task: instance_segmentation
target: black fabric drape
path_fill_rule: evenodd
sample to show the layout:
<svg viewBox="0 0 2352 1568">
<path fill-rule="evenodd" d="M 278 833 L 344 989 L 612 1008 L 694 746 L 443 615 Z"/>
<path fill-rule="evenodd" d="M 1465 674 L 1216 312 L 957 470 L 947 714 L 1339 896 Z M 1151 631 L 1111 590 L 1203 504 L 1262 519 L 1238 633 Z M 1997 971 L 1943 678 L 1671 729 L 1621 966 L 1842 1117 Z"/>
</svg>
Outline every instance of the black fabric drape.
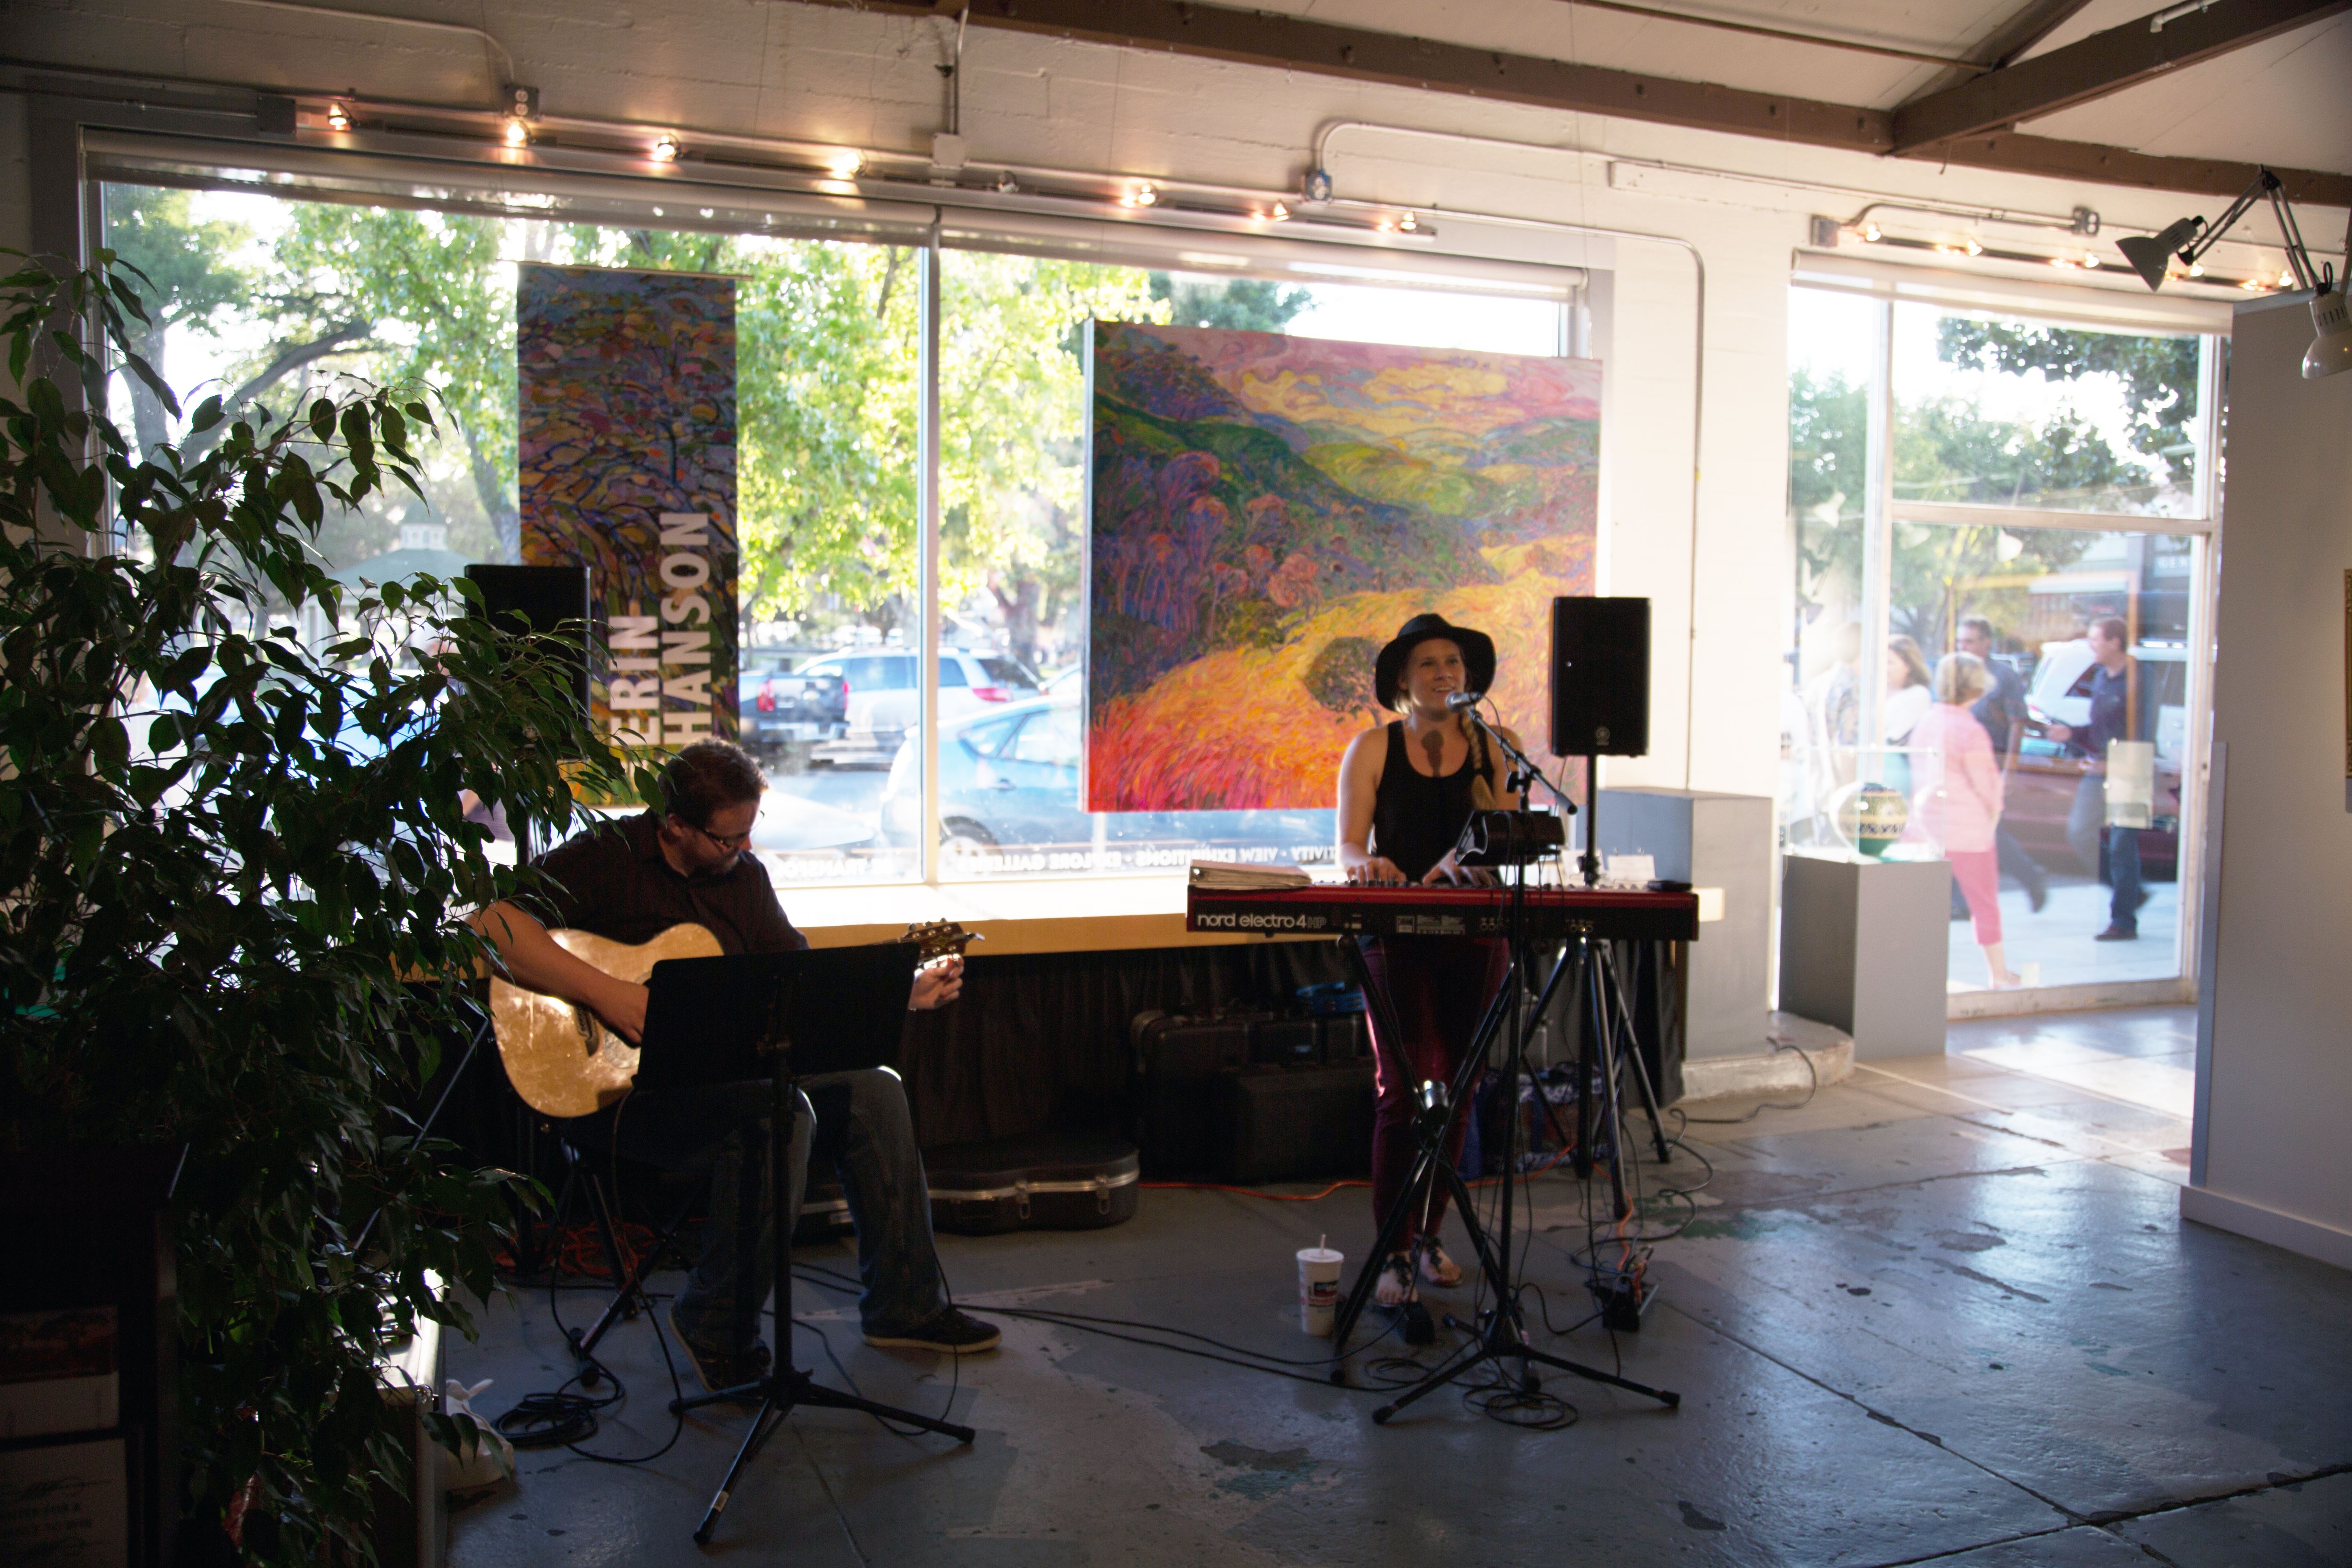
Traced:
<svg viewBox="0 0 2352 1568">
<path fill-rule="evenodd" d="M 962 1000 L 947 1009 L 910 1018 L 901 1064 L 919 1140 L 927 1147 L 1055 1129 L 1123 1130 L 1128 1124 L 1131 1023 L 1144 1010 L 1200 1014 L 1225 1008 L 1289 1005 L 1301 986 L 1351 978 L 1335 942 L 1314 942 L 995 957 L 971 956 Z"/>
</svg>

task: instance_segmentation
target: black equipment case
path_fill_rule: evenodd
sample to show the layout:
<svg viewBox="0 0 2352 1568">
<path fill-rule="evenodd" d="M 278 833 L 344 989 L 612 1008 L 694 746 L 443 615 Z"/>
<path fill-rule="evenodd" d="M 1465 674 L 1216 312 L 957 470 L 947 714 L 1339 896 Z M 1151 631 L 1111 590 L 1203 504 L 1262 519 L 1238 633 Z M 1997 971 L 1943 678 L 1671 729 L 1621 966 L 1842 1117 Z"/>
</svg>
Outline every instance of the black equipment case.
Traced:
<svg viewBox="0 0 2352 1568">
<path fill-rule="evenodd" d="M 1322 1178 L 1361 1177 L 1370 1171 L 1375 1094 L 1370 1060 L 1342 1060 L 1328 1063 L 1236 1068 L 1221 1075 L 1216 1143 L 1224 1181 L 1241 1184 Z"/>
<path fill-rule="evenodd" d="M 1242 1067 L 1251 1061 L 1252 1026 L 1260 1016 L 1238 1013 L 1205 1020 L 1154 1010 L 1138 1014 L 1131 1026 L 1131 1070 L 1135 1126 L 1143 1163 L 1154 1178 L 1212 1179 L 1219 1173 L 1215 1152 L 1219 1074 L 1224 1069 Z"/>
<path fill-rule="evenodd" d="M 989 1235 L 1018 1230 L 1079 1230 L 1116 1226 L 1134 1217 L 1139 1199 L 1139 1163 L 1135 1144 L 1111 1134 L 1041 1132 L 929 1150 L 924 1155 L 935 1231 L 963 1235 Z"/>
</svg>

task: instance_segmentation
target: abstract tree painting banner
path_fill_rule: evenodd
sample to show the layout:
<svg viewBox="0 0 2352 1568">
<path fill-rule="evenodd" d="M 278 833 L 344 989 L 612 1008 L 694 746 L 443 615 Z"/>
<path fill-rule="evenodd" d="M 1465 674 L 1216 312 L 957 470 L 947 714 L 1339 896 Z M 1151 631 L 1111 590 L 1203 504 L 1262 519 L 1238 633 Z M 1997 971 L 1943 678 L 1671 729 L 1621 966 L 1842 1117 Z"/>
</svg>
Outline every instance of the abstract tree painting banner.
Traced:
<svg viewBox="0 0 2352 1568">
<path fill-rule="evenodd" d="M 1549 600 L 1593 592 L 1601 367 L 1598 362 L 1335 342 L 1271 333 L 1098 322 L 1091 324 L 1087 808 L 1110 812 L 1330 807 L 1339 758 L 1354 732 L 1394 716 L 1377 710 L 1372 674 L 1377 649 L 1412 616 L 1426 609 L 1493 635 L 1502 656 L 1495 694 L 1502 717 L 1533 742 L 1542 735 Z"/>
<path fill-rule="evenodd" d="M 523 264 L 519 275 L 520 485 L 523 563 L 589 567 L 591 605 L 602 643 L 592 668 L 593 721 L 618 743 L 676 748 L 707 737 L 731 738 L 736 729 L 737 427 L 735 296 L 731 279 L 679 273 Z"/>
</svg>

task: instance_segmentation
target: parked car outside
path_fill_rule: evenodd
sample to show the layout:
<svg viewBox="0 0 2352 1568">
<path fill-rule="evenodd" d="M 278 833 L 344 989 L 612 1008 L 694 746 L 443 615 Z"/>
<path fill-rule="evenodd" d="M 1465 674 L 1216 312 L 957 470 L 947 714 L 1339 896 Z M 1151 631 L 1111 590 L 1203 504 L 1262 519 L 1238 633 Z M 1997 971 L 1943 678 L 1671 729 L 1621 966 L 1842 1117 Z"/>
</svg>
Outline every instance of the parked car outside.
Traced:
<svg viewBox="0 0 2352 1568">
<path fill-rule="evenodd" d="M 2053 722 L 2079 726 L 2089 721 L 2089 682 L 2095 665 L 2086 638 L 2042 645 L 2026 697 L 2032 727 L 2022 740 L 2008 784 L 2002 822 L 2028 852 L 2046 867 L 2063 869 L 2080 865 L 2067 841 L 2066 826 L 2077 788 L 2085 772 L 2084 760 L 2035 730 Z M 2155 792 L 2152 826 L 2139 836 L 2144 874 L 2155 880 L 2177 877 L 2183 757 L 2187 733 L 2187 651 L 2182 647 L 2141 645 L 2133 650 L 2144 679 L 2158 682 L 2155 742 Z M 2098 866 L 2080 868 L 2095 877 Z"/>
<path fill-rule="evenodd" d="M 746 650 L 738 684 L 740 743 L 789 773 L 802 771 L 816 745 L 839 739 L 848 731 L 846 679 L 837 673 L 792 669 L 793 659 L 806 658 L 806 650 L 761 649 Z"/>
<path fill-rule="evenodd" d="M 1045 863 L 1022 868 L 1045 870 L 1085 868 L 1077 861 L 1095 846 L 1097 817 L 1084 809 L 1079 795 L 1083 740 L 1081 712 L 1075 694 L 1032 700 L 944 726 L 939 751 L 941 850 L 951 869 L 958 859 L 971 864 L 1003 851 L 1023 851 Z M 1305 849 L 1327 854 L 1333 832 L 1329 811 L 1265 811 L 1114 814 L 1102 817 L 1104 845 L 1120 847 L 1139 869 L 1155 863 L 1140 858 L 1157 845 L 1168 847 L 1170 866 L 1180 866 L 1195 852 L 1245 851 L 1250 858 L 1313 858 Z M 910 736 L 893 761 L 879 808 L 879 836 L 893 847 L 913 847 L 919 841 L 921 795 L 916 747 Z"/>
<path fill-rule="evenodd" d="M 903 651 L 846 651 L 816 658 L 795 672 L 803 675 L 838 674 L 846 686 L 845 732 L 814 747 L 812 760 L 840 765 L 887 765 L 918 722 L 920 698 L 915 653 Z M 976 713 L 1036 698 L 1039 683 L 1034 674 L 1008 656 L 948 648 L 940 655 L 939 713 L 942 727 Z"/>
</svg>

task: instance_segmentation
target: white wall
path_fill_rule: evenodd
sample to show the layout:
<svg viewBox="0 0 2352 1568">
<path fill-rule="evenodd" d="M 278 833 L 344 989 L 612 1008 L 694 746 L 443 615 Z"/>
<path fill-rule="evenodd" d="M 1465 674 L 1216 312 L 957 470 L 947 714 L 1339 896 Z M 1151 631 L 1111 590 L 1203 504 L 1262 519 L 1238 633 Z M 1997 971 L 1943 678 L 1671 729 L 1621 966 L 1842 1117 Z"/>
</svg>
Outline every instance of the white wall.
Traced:
<svg viewBox="0 0 2352 1568">
<path fill-rule="evenodd" d="M 1612 159 L 1645 159 L 1986 206 L 2061 213 L 2088 204 L 2114 223 L 2160 226 L 2190 205 L 2177 196 L 1916 163 L 972 27 L 965 49 L 962 126 L 977 166 L 1003 161 L 1295 189 L 1321 127 L 1343 118 L 1510 139 L 1529 148 L 1435 143 L 1349 132 L 1329 158 L 1340 195 L 1434 208 L 1444 240 L 1498 256 L 1613 268 L 1604 450 L 1603 590 L 1654 600 L 1654 755 L 1610 764 L 1610 781 L 1770 795 L 1777 781 L 1778 688 L 1789 552 L 1785 525 L 1787 275 L 1811 211 L 1849 216 L 1862 199 L 1744 181 L 1671 176 L 1649 192 L 1611 188 Z M 488 0 L 462 8 L 504 43 L 549 113 L 920 150 L 944 123 L 940 77 L 952 24 L 763 0 L 645 0 L 631 5 Z M 196 0 L 16 0 L 0 14 L 0 52 L 22 59 L 201 79 L 449 103 L 488 104 L 497 76 L 478 42 L 412 28 Z M 1691 448 L 1694 268 L 1677 246 L 1633 240 L 1591 242 L 1462 220 L 1475 212 L 1639 231 L 1693 242 L 1706 263 L 1705 441 L 1694 561 Z M 0 190 L 0 243 L 21 243 L 22 184 Z M 2305 213 L 2308 233 L 2340 231 L 2342 214 Z M 1807 90 L 1835 99 L 1839 83 L 1823 79 Z M 22 171 L 0 166 L 0 188 Z"/>
<path fill-rule="evenodd" d="M 2182 1192 L 2182 1214 L 2352 1268 L 2352 801 L 2346 793 L 2346 571 L 2352 568 L 2352 374 L 2305 383 L 2298 363 L 2314 331 L 2307 305 L 2282 301 L 2240 309 L 2231 347 L 2215 737 L 2227 750 L 2217 899 L 2215 966 L 2200 1055 L 2201 1181 Z"/>
</svg>

